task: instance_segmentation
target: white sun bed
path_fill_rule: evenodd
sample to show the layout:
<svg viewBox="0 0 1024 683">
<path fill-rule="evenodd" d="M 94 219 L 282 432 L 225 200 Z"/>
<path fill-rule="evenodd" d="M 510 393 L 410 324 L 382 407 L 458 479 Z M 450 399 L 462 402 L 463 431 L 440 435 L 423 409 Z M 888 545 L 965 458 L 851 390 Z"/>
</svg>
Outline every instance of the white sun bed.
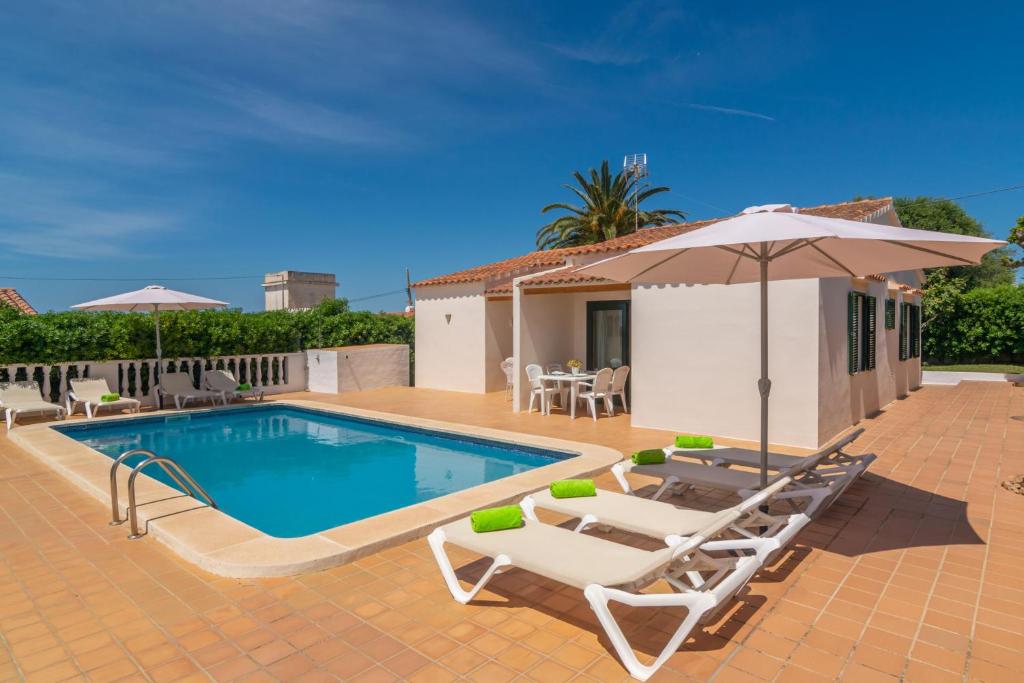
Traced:
<svg viewBox="0 0 1024 683">
<path fill-rule="evenodd" d="M 101 396 L 112 393 L 106 380 L 102 378 L 70 379 L 70 388 L 66 402 L 67 414 L 72 414 L 79 403 L 83 404 L 88 418 L 92 418 L 97 412 L 100 407 L 109 408 L 113 410 L 122 410 L 127 409 L 132 412 L 139 412 L 141 404 L 138 400 L 124 396 L 114 401 L 103 401 Z"/>
<path fill-rule="evenodd" d="M 629 460 L 618 463 L 612 467 L 612 472 L 626 494 L 634 493 L 625 473 L 629 472 L 660 478 L 663 483 L 651 498 L 657 500 L 670 490 L 680 494 L 693 487 L 732 491 L 744 497 L 751 495 L 760 487 L 760 472 L 707 465 L 670 458 L 665 463 L 638 465 Z M 823 449 L 813 454 L 797 459 L 795 463 L 773 475 L 768 481 L 770 485 L 786 476 L 792 479 L 789 490 L 776 494 L 775 499 L 807 498 L 809 507 L 804 510 L 813 518 L 828 508 L 851 483 L 857 479 L 875 458 L 873 454 L 866 455 L 849 464 L 823 464 L 832 451 Z"/>
<path fill-rule="evenodd" d="M 622 662 L 634 679 L 647 680 L 675 653 L 688 635 L 706 615 L 724 605 L 743 587 L 762 565 L 758 553 L 764 542 L 757 540 L 715 540 L 741 516 L 734 510 L 686 538 L 676 536 L 669 539 L 670 546 L 656 551 L 647 551 L 528 519 L 522 528 L 475 534 L 468 518 L 440 527 L 430 534 L 428 541 L 450 592 L 457 601 L 467 604 L 501 568 L 513 566 L 582 590 Z M 612 601 L 636 607 L 686 607 L 687 614 L 656 659 L 648 665 L 640 662 L 608 606 Z M 468 590 L 462 588 L 444 548 L 447 542 L 494 560 L 477 583 Z M 639 591 L 663 579 L 676 591 L 661 593 L 643 593 Z M 715 555 L 730 552 L 740 553 L 739 557 Z"/>
<path fill-rule="evenodd" d="M 59 419 L 64 419 L 66 411 L 63 406 L 42 400 L 42 396 L 39 386 L 35 381 L 23 382 L 0 383 L 0 408 L 3 409 L 8 430 L 11 430 L 18 416 L 31 414 L 42 415 L 54 415 Z"/>
<path fill-rule="evenodd" d="M 226 404 L 226 400 L 221 392 L 195 388 L 190 375 L 186 373 L 163 373 L 160 378 L 160 383 L 156 388 L 163 396 L 172 396 L 176 409 L 185 408 L 189 401 L 201 400 L 208 400 L 214 405 L 218 399 Z"/>
<path fill-rule="evenodd" d="M 227 369 L 205 371 L 204 384 L 208 390 L 220 393 L 223 401 L 227 403 L 228 399 L 244 399 L 248 397 L 254 398 L 257 402 L 263 400 L 264 392 L 256 387 L 243 391 L 238 390 L 239 383 Z"/>
<path fill-rule="evenodd" d="M 681 448 L 671 445 L 663 449 L 667 456 L 698 459 L 709 464 L 721 466 L 737 465 L 755 468 L 760 468 L 760 454 L 758 450 L 733 447 L 717 446 L 708 449 L 690 448 Z M 831 442 L 815 453 L 825 453 L 824 463 L 838 465 L 850 465 L 867 459 L 874 460 L 874 454 L 860 455 L 845 454 L 844 449 L 864 433 L 864 429 L 860 428 L 847 435 Z M 767 465 L 769 470 L 777 471 L 787 469 L 809 456 L 797 456 L 768 452 L 767 457 Z"/>
<path fill-rule="evenodd" d="M 599 489 L 594 496 L 567 498 L 555 498 L 547 489 L 527 496 L 520 504 L 528 518 L 536 520 L 535 508 L 552 511 L 580 520 L 574 531 L 579 532 L 593 526 L 606 526 L 654 538 L 667 539 L 676 536 L 687 536 L 737 511 L 740 516 L 731 526 L 731 530 L 741 537 L 766 541 L 759 551 L 762 564 L 769 564 L 812 519 L 807 510 L 781 515 L 764 513 L 758 508 L 769 502 L 791 484 L 791 479 L 783 477 L 764 490 L 759 491 L 729 508 L 717 511 L 706 511 L 674 506 L 670 503 Z M 806 496 L 814 498 L 808 491 Z"/>
</svg>

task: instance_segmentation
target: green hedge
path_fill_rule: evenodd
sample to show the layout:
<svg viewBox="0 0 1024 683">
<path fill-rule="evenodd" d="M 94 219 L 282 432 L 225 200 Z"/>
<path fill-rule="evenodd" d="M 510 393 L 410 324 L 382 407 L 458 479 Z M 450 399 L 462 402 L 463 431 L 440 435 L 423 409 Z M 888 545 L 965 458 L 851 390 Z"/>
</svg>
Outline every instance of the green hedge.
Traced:
<svg viewBox="0 0 1024 683">
<path fill-rule="evenodd" d="M 247 313 L 235 310 L 165 313 L 161 315 L 161 338 L 164 358 L 295 352 L 309 348 L 375 343 L 414 343 L 413 320 L 405 317 L 349 311 L 341 300 L 326 303 L 310 311 Z M 155 357 L 155 333 L 152 315 L 142 313 L 70 312 L 48 313 L 35 316 L 22 315 L 11 308 L 0 305 L 0 364 L 35 363 L 51 364 L 60 362 L 148 358 Z"/>
<path fill-rule="evenodd" d="M 1016 285 L 979 288 L 952 295 L 927 323 L 923 332 L 925 357 L 930 363 L 1024 362 L 1024 286 Z M 925 299 L 927 315 L 928 297 L 926 293 Z"/>
</svg>

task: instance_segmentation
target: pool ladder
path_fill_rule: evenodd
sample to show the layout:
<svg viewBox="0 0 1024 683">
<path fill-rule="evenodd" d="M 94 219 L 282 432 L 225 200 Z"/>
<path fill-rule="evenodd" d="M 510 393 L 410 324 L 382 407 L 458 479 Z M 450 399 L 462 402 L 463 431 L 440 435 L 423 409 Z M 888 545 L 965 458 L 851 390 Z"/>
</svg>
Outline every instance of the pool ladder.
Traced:
<svg viewBox="0 0 1024 683">
<path fill-rule="evenodd" d="M 135 491 L 135 482 L 138 475 L 148 466 L 152 464 L 158 465 L 190 496 L 198 500 L 202 497 L 208 506 L 217 509 L 217 504 L 209 494 L 174 460 L 168 456 L 161 456 L 150 450 L 144 449 L 133 449 L 123 453 L 115 459 L 110 469 L 110 484 L 112 520 L 108 523 L 113 526 L 122 524 L 126 521 L 130 522 L 131 534 L 127 537 L 132 540 L 141 538 L 143 534 L 139 532 Z M 128 496 L 127 519 L 120 519 L 118 499 L 117 470 L 127 459 L 137 455 L 147 456 L 133 468 L 128 479 Z"/>
</svg>

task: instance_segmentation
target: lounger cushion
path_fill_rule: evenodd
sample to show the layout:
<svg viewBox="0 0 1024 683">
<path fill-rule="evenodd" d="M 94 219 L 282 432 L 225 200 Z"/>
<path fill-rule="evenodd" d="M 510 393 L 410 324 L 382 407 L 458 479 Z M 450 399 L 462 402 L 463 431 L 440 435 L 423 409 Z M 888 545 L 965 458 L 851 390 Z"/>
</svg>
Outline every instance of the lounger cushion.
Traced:
<svg viewBox="0 0 1024 683">
<path fill-rule="evenodd" d="M 91 403 L 98 406 L 109 408 L 134 408 L 140 405 L 140 400 L 129 398 L 121 398 L 115 401 L 102 402 L 88 401 Z"/>
<path fill-rule="evenodd" d="M 672 548 L 650 552 L 579 533 L 560 527 L 527 520 L 522 528 L 484 534 L 473 533 L 469 519 L 465 518 L 442 527 L 448 541 L 473 552 L 493 558 L 502 554 L 508 556 L 515 566 L 581 589 L 595 583 L 608 587 L 632 584 L 643 577 L 654 574 L 671 560 Z"/>
<path fill-rule="evenodd" d="M 2 406 L 3 410 L 11 410 L 15 412 L 61 412 L 65 409 L 61 406 L 39 400 L 37 401 L 31 401 L 15 402 L 7 401 Z"/>
<path fill-rule="evenodd" d="M 673 449 L 672 456 L 690 457 L 708 461 L 720 460 L 727 464 L 745 465 L 752 467 L 760 467 L 760 452 L 732 447 L 717 447 L 713 449 Z M 804 456 L 796 456 L 773 453 L 768 453 L 767 460 L 769 469 L 776 470 L 782 470 L 797 464 L 802 460 Z"/>
<path fill-rule="evenodd" d="M 731 508 L 715 512 L 678 508 L 666 503 L 598 489 L 596 497 L 559 499 L 555 498 L 546 490 L 531 495 L 537 507 L 578 518 L 588 514 L 596 516 L 599 524 L 608 523 L 616 528 L 651 537 L 662 539 L 670 535 L 689 536 L 732 514 Z"/>
<path fill-rule="evenodd" d="M 623 467 L 628 471 L 660 478 L 675 477 L 683 482 L 714 489 L 738 491 L 760 487 L 760 473 L 709 466 L 702 464 L 673 460 L 663 464 L 647 465 L 633 465 L 631 461 L 623 461 Z"/>
</svg>

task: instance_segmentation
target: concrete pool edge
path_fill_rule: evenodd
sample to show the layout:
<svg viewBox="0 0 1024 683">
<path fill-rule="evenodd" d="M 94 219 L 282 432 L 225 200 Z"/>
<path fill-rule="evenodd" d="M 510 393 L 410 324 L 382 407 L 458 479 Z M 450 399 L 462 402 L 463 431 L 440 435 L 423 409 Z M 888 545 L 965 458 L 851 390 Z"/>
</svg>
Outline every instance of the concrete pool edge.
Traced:
<svg viewBox="0 0 1024 683">
<path fill-rule="evenodd" d="M 603 471 L 623 458 L 619 451 L 603 446 L 515 432 L 296 399 L 268 401 L 264 406 L 282 405 L 424 429 L 575 454 L 571 458 L 403 508 L 299 538 L 274 538 L 145 475 L 138 477 L 136 488 L 140 527 L 184 559 L 212 573 L 231 578 L 275 577 L 299 574 L 343 564 L 428 534 L 435 527 L 464 516 L 476 508 L 515 502 L 527 494 L 541 489 L 554 479 L 587 476 Z M 22 426 L 7 433 L 11 440 L 109 508 L 109 458 L 55 429 L 61 422 Z M 118 468 L 119 504 L 122 519 L 126 508 L 128 467 Z M 106 416 L 95 423 L 152 418 L 153 414 Z M 250 403 L 212 409 L 219 411 L 248 407 Z M 162 411 L 160 416 L 201 411 Z M 127 536 L 127 524 L 121 526 Z"/>
</svg>

